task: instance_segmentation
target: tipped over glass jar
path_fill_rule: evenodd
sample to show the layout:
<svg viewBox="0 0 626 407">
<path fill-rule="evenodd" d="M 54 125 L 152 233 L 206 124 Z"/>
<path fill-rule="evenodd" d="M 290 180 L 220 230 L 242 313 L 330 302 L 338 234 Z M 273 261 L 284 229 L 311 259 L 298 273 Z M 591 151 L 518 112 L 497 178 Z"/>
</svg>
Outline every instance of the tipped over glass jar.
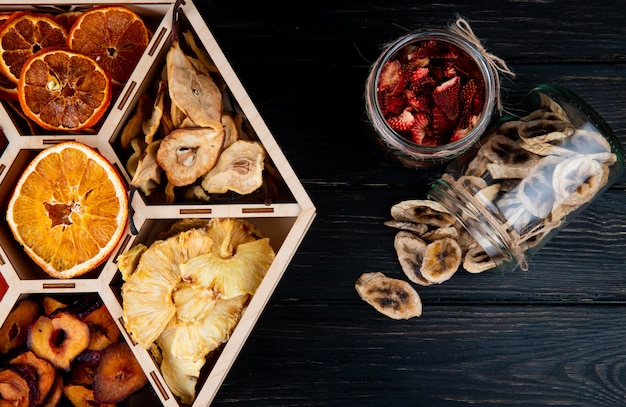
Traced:
<svg viewBox="0 0 626 407">
<path fill-rule="evenodd" d="M 374 139 L 382 150 L 395 161 L 409 168 L 425 168 L 443 165 L 459 155 L 477 141 L 489 125 L 495 108 L 499 106 L 499 71 L 512 75 L 502 60 L 486 52 L 466 21 L 460 18 L 447 29 L 436 29 L 412 33 L 398 39 L 387 46 L 372 67 L 365 88 L 365 105 L 367 114 L 373 130 Z"/>
<path fill-rule="evenodd" d="M 428 193 L 429 198 L 440 203 L 453 214 L 484 251 L 486 260 L 499 271 L 508 271 L 519 267 L 526 270 L 528 259 L 540 249 L 565 225 L 622 175 L 624 168 L 624 154 L 621 144 L 605 121 L 585 102 L 571 91 L 557 86 L 542 85 L 530 91 L 523 103 L 523 110 L 518 114 L 505 116 L 489 129 L 481 141 L 449 164 L 444 175 L 432 185 Z"/>
</svg>

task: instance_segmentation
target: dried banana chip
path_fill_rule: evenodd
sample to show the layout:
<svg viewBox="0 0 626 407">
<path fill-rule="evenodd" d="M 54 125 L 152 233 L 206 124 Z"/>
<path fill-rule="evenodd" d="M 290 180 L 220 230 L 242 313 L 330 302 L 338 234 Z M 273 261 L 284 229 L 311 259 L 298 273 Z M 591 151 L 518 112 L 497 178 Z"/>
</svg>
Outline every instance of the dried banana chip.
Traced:
<svg viewBox="0 0 626 407">
<path fill-rule="evenodd" d="M 413 233 L 404 231 L 401 231 L 396 234 L 394 241 L 394 247 L 401 267 L 406 276 L 413 282 L 427 287 L 432 283 L 422 276 L 420 269 L 422 265 L 425 251 L 426 251 L 427 243 Z"/>
<path fill-rule="evenodd" d="M 481 148 L 486 158 L 490 160 L 491 163 L 501 164 L 513 167 L 522 168 L 532 168 L 539 159 L 537 155 L 521 147 L 518 142 L 500 134 L 496 134 L 487 141 Z"/>
<path fill-rule="evenodd" d="M 608 181 L 609 170 L 608 166 L 586 156 L 580 156 L 565 160 L 556 165 L 552 179 L 552 185 L 554 189 L 555 201 L 558 205 L 570 205 L 579 206 L 591 200 L 598 190 L 600 190 Z"/>
<path fill-rule="evenodd" d="M 480 273 L 487 270 L 495 268 L 496 264 L 484 250 L 482 247 L 476 244 L 468 250 L 464 257 L 463 262 L 463 268 L 470 273 Z"/>
<path fill-rule="evenodd" d="M 522 120 L 519 125 L 518 132 L 521 139 L 528 144 L 542 144 L 562 141 L 566 139 L 574 133 L 575 127 L 570 123 L 562 120 L 551 113 L 547 113 L 541 117 L 533 120 Z"/>
<path fill-rule="evenodd" d="M 400 230 L 404 231 L 411 232 L 419 236 L 425 234 L 429 229 L 428 225 L 422 224 L 406 221 L 401 221 L 392 220 L 384 222 L 384 225 Z"/>
<path fill-rule="evenodd" d="M 355 288 L 360 297 L 379 312 L 386 316 L 397 320 L 404 319 L 408 319 L 421 316 L 422 310 L 422 305 L 420 297 L 413 287 L 406 281 L 391 278 L 386 276 L 381 272 L 372 272 L 362 274 L 355 283 Z"/>
<path fill-rule="evenodd" d="M 392 206 L 391 211 L 392 218 L 398 221 L 407 221 L 440 227 L 445 227 L 453 225 L 455 221 L 454 216 L 449 213 L 443 206 L 437 202 L 426 200 L 406 200 Z"/>
<path fill-rule="evenodd" d="M 543 218 L 551 213 L 555 200 L 555 191 L 552 185 L 553 176 L 552 176 L 555 166 L 563 160 L 559 157 L 549 156 L 543 158 L 534 170 L 520 182 L 518 189 L 518 196 L 520 201 L 528 211 L 536 217 Z"/>
<path fill-rule="evenodd" d="M 459 233 L 455 226 L 449 226 L 447 227 L 443 227 L 434 229 L 429 231 L 421 236 L 422 239 L 427 242 L 432 242 L 440 239 L 447 238 L 458 239 Z"/>
<path fill-rule="evenodd" d="M 458 269 L 462 260 L 462 251 L 457 241 L 451 238 L 444 238 L 428 244 L 424 253 L 423 261 L 420 270 L 422 276 L 432 283 L 440 284 L 450 279 Z"/>
</svg>

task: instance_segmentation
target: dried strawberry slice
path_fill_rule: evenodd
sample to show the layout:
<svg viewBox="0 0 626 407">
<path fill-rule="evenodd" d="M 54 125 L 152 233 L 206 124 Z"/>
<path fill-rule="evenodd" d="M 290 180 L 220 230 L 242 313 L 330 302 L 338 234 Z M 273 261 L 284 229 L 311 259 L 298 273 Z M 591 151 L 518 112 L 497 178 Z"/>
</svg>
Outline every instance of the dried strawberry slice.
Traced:
<svg viewBox="0 0 626 407">
<path fill-rule="evenodd" d="M 415 123 L 415 116 L 408 110 L 404 110 L 400 115 L 392 117 L 387 120 L 388 125 L 393 129 L 397 131 L 408 131 L 412 128 Z"/>
<path fill-rule="evenodd" d="M 433 105 L 431 96 L 428 94 L 416 94 L 416 92 L 408 88 L 405 92 L 406 101 L 411 107 L 415 112 L 430 112 L 432 109 L 432 105 Z"/>
<path fill-rule="evenodd" d="M 422 144 L 425 138 L 426 138 L 431 134 L 430 127 L 430 122 L 428 116 L 425 112 L 421 112 L 414 115 L 414 124 L 410 130 L 413 142 L 417 144 Z"/>
<path fill-rule="evenodd" d="M 398 115 L 406 108 L 407 100 L 403 95 L 392 95 L 390 96 L 382 94 L 379 94 L 378 99 L 379 99 L 379 103 L 383 117 L 390 117 Z"/>
<path fill-rule="evenodd" d="M 450 134 L 451 130 L 455 127 L 457 123 L 455 120 L 451 120 L 443 111 L 442 109 L 435 105 L 432 110 L 432 130 L 434 135 L 443 140 Z"/>
<path fill-rule="evenodd" d="M 433 93 L 433 98 L 436 105 L 452 120 L 458 119 L 459 111 L 460 76 L 455 76 L 436 87 Z"/>
<path fill-rule="evenodd" d="M 396 95 L 401 92 L 405 87 L 407 78 L 402 69 L 402 64 L 398 60 L 386 62 L 382 67 L 379 77 L 378 88 L 378 92 L 385 93 L 392 95 Z"/>
</svg>

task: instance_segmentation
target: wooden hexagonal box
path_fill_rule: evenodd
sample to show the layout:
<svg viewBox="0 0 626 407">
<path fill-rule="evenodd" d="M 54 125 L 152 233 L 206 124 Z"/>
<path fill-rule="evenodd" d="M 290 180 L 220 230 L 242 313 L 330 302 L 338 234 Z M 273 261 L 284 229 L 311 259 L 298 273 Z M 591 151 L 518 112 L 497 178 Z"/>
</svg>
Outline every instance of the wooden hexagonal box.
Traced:
<svg viewBox="0 0 626 407">
<path fill-rule="evenodd" d="M 0 200 L 5 210 L 33 159 L 49 147 L 71 141 L 88 146 L 110 162 L 127 189 L 128 204 L 125 231 L 105 260 L 74 278 L 54 278 L 28 253 L 5 217 L 0 223 L 0 382 L 7 384 L 1 398 L 29 399 L 30 405 L 68 399 L 107 402 L 126 400 L 127 405 L 202 406 L 210 404 L 314 218 L 316 209 L 191 0 L 116 3 L 106 0 L 96 5 L 79 1 L 34 0 L 28 4 L 0 4 Z M 73 47 L 85 32 L 97 36 L 108 30 L 120 29 L 122 19 L 111 11 L 136 15 L 148 36 L 142 41 L 135 26 L 123 30 L 118 42 L 144 46 L 131 56 L 130 45 L 109 45 L 100 58 Z M 54 63 L 57 49 L 79 54 L 76 59 L 89 62 L 91 76 L 104 71 L 103 78 L 83 75 L 70 86 L 63 83 L 62 76 L 77 75 L 78 68 L 61 73 Z M 95 10 L 111 12 L 103 19 L 90 21 L 84 16 Z M 72 214 L 50 226 L 71 229 Z M 107 371 L 118 371 L 125 383 L 107 378 Z M 62 42 L 48 43 L 55 30 L 64 34 Z M 139 370 L 120 366 L 121 357 L 137 366 Z M 118 68 L 107 66 L 109 57 L 123 63 Z M 79 258 L 82 246 L 76 243 L 72 252 Z M 58 99 L 80 101 L 56 106 Z"/>
</svg>

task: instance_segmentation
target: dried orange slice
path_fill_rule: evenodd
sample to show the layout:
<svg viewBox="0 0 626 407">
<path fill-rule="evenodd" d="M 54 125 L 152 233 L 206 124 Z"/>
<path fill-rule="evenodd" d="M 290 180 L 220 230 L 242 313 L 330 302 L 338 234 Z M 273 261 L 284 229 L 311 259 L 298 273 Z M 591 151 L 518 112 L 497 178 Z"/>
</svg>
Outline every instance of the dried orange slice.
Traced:
<svg viewBox="0 0 626 407">
<path fill-rule="evenodd" d="M 110 104 L 112 91 L 110 78 L 100 65 L 91 58 L 85 55 L 63 49 L 48 48 L 40 51 L 27 60 L 23 67 L 18 85 L 18 93 L 20 104 L 25 114 L 44 129 L 72 131 L 88 128 L 96 124 L 103 115 Z"/>
<path fill-rule="evenodd" d="M 55 21 L 53 15 L 24 12 L 15 12 L 2 26 L 0 30 L 0 72 L 13 82 L 18 83 L 22 66 L 29 57 L 41 49 L 49 47 L 65 45 L 67 32 L 60 24 Z"/>
<path fill-rule="evenodd" d="M 7 100 L 16 101 L 18 100 L 17 91 L 17 84 L 12 81 L 0 72 L 0 98 Z M 14 12 L 0 12 L 0 29 L 5 22 L 12 16 Z"/>
<path fill-rule="evenodd" d="M 97 151 L 79 142 L 67 141 L 42 150 L 27 167 L 18 181 L 8 204 L 7 213 L 7 222 L 16 240 L 21 244 L 28 255 L 49 275 L 56 278 L 71 278 L 85 274 L 103 262 L 118 244 L 126 229 L 128 209 L 127 189 L 114 166 Z"/>
<path fill-rule="evenodd" d="M 69 33 L 67 41 L 67 45 L 70 49 L 90 56 L 98 62 L 110 74 L 115 84 L 124 84 L 129 78 L 147 46 L 151 36 L 141 17 L 129 9 L 123 6 L 98 6 L 86 11 L 76 20 Z"/>
</svg>

